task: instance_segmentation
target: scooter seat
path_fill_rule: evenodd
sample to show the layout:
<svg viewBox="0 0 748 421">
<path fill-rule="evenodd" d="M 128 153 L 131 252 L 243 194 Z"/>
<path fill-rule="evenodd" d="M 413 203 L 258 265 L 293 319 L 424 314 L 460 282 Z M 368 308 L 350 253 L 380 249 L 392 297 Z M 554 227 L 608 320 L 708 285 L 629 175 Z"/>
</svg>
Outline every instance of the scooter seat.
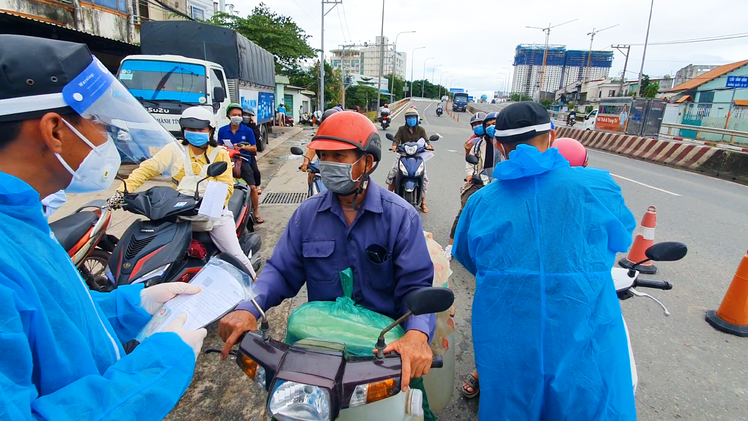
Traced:
<svg viewBox="0 0 748 421">
<path fill-rule="evenodd" d="M 94 226 L 98 219 L 98 214 L 88 211 L 82 211 L 70 215 L 49 224 L 52 231 L 57 239 L 66 251 L 72 249 L 76 244 L 85 234 L 90 228 Z"/>
<path fill-rule="evenodd" d="M 250 194 L 249 189 L 246 185 L 240 184 L 236 184 L 232 195 L 227 206 L 229 211 L 230 210 L 233 214 L 235 224 L 241 215 L 242 209 L 244 205 L 246 199 L 246 195 Z"/>
</svg>

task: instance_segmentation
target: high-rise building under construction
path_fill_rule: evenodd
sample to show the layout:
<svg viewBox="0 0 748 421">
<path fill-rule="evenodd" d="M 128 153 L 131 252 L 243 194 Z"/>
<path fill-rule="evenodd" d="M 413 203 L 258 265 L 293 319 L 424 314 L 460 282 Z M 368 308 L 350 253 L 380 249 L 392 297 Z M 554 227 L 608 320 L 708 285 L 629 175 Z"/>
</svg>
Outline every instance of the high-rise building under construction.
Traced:
<svg viewBox="0 0 748 421">
<path fill-rule="evenodd" d="M 565 86 L 578 81 L 603 79 L 608 77 L 613 59 L 613 51 L 592 51 L 589 69 L 589 75 L 585 75 L 590 54 L 588 50 L 567 50 L 565 45 L 548 45 L 545 74 L 541 88 L 540 83 L 545 47 L 541 45 L 520 44 L 515 50 L 514 67 L 514 74 L 512 86 L 512 92 L 533 96 L 540 90 L 544 92 L 553 92 Z"/>
</svg>

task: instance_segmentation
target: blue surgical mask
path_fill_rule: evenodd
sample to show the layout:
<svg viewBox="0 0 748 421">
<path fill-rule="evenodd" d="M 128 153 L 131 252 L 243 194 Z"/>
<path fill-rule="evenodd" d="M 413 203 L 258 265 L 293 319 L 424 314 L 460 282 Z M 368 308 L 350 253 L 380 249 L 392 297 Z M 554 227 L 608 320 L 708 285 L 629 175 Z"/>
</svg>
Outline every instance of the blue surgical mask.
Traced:
<svg viewBox="0 0 748 421">
<path fill-rule="evenodd" d="M 418 119 L 414 117 L 410 117 L 406 118 L 406 124 L 410 127 L 415 127 L 417 123 Z"/>
<path fill-rule="evenodd" d="M 325 161 L 319 161 L 320 175 L 325 186 L 329 190 L 340 195 L 347 195 L 353 192 L 359 180 L 352 178 L 352 174 L 353 168 L 357 162 L 350 164 Z"/>
<path fill-rule="evenodd" d="M 495 136 L 495 125 L 489 125 L 485 130 L 485 134 L 489 136 L 490 138 L 494 138 Z"/>
<path fill-rule="evenodd" d="M 208 143 L 210 137 L 210 133 L 187 131 L 185 129 L 184 133 L 185 139 L 192 145 L 196 147 L 201 147 Z"/>
<path fill-rule="evenodd" d="M 485 134 L 484 129 L 482 126 L 475 126 L 474 128 L 473 126 L 473 131 L 476 136 L 482 136 Z"/>
</svg>

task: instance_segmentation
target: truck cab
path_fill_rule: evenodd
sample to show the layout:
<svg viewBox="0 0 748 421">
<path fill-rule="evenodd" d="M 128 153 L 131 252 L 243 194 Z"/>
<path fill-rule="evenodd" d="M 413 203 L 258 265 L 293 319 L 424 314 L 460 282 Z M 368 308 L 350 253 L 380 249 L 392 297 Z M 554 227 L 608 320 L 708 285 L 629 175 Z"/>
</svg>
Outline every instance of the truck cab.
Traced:
<svg viewBox="0 0 748 421">
<path fill-rule="evenodd" d="M 595 129 L 596 119 L 598 113 L 598 109 L 594 109 L 587 114 L 584 119 L 583 129 L 586 130 L 591 130 Z"/>
<path fill-rule="evenodd" d="M 453 97 L 453 111 L 466 111 L 468 102 L 468 94 L 463 92 L 461 93 L 455 93 Z"/>
<path fill-rule="evenodd" d="M 117 74 L 118 79 L 160 124 L 176 137 L 182 137 L 179 119 L 184 109 L 194 106 L 202 106 L 207 108 L 213 113 L 218 128 L 230 123 L 226 115 L 226 109 L 230 101 L 228 97 L 228 85 L 223 67 L 217 63 L 174 55 L 131 55 L 123 59 Z"/>
</svg>

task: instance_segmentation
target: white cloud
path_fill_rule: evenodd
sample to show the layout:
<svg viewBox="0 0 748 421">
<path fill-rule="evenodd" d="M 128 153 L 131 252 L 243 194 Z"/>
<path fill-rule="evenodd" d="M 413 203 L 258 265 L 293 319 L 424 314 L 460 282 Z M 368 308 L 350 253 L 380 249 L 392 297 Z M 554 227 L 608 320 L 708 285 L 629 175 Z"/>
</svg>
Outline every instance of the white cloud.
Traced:
<svg viewBox="0 0 748 421">
<path fill-rule="evenodd" d="M 499 1 L 455 0 L 404 1 L 386 0 L 384 34 L 393 42 L 397 32 L 415 30 L 417 34 L 404 34 L 399 37 L 397 50 L 409 53 L 406 75 L 410 75 L 411 53 L 414 47 L 427 46 L 415 53 L 414 78 L 421 79 L 425 57 L 437 57 L 427 63 L 426 77 L 431 78 L 431 67 L 440 63 L 434 74 L 437 81 L 441 72 L 449 72 L 449 77 L 458 80 L 460 86 L 478 94 L 501 88 L 500 67 L 511 69 L 515 46 L 524 43 L 544 44 L 544 32 L 524 26 L 542 27 L 575 19 L 579 20 L 551 30 L 550 43 L 566 45 L 570 49 L 588 49 L 590 39 L 586 34 L 594 28 L 600 29 L 616 24 L 620 25 L 596 34 L 593 49 L 609 49 L 611 44 L 643 44 L 645 36 L 650 0 L 600 0 L 589 2 L 567 2 L 555 0 L 503 0 Z M 748 0 L 655 0 L 649 42 L 690 39 L 745 32 L 745 18 L 748 14 Z M 748 59 L 748 37 L 724 41 L 648 47 L 644 71 L 652 77 L 670 74 L 691 63 L 704 64 L 721 64 Z M 372 42 L 380 33 L 382 2 L 375 0 L 343 0 L 344 4 L 336 6 L 325 18 L 325 51 L 347 42 Z M 290 16 L 311 36 L 310 43 L 315 49 L 320 47 L 321 0 L 269 0 L 265 2 L 275 12 Z M 636 78 L 641 64 L 642 46 L 632 46 L 626 78 Z M 245 15 L 260 2 L 247 0 L 228 0 Z M 611 75 L 620 74 L 624 63 L 623 56 L 616 51 Z"/>
</svg>

